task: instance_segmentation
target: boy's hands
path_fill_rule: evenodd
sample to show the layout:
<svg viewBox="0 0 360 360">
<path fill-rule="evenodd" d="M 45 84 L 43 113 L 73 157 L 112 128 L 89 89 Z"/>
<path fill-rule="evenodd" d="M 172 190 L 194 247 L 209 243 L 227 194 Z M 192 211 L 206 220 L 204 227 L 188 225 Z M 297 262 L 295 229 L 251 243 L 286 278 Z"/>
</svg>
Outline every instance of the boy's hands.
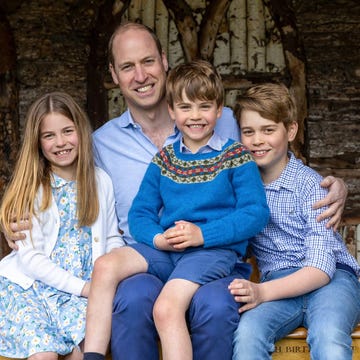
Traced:
<svg viewBox="0 0 360 360">
<path fill-rule="evenodd" d="M 182 220 L 175 222 L 175 226 L 167 230 L 163 233 L 164 237 L 169 245 L 171 245 L 176 251 L 180 251 L 184 250 L 189 247 L 197 247 L 203 245 L 204 241 L 201 229 L 196 225 L 190 222 Z"/>
<path fill-rule="evenodd" d="M 230 292 L 234 297 L 235 301 L 241 303 L 245 303 L 239 309 L 239 313 L 249 310 L 255 307 L 263 302 L 261 290 L 261 284 L 256 283 L 243 279 L 234 279 L 227 288 L 231 291 Z"/>
</svg>

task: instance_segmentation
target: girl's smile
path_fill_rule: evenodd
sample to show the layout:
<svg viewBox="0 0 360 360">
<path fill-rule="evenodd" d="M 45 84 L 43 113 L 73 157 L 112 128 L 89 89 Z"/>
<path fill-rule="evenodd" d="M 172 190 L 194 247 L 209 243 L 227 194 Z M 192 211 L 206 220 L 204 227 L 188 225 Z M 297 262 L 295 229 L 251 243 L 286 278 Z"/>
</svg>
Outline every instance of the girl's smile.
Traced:
<svg viewBox="0 0 360 360">
<path fill-rule="evenodd" d="M 69 180 L 74 180 L 76 177 L 76 172 L 78 153 L 78 136 L 75 125 L 70 119 L 61 114 L 53 112 L 45 116 L 40 125 L 40 145 L 43 155 L 50 162 L 52 171 L 62 178 Z"/>
</svg>

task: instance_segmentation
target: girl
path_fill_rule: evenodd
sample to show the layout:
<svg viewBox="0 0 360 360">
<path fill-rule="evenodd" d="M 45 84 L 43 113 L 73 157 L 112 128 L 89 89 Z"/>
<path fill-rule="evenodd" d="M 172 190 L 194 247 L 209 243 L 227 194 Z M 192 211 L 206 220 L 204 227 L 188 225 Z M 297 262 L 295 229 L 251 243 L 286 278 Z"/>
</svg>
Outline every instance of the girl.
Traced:
<svg viewBox="0 0 360 360">
<path fill-rule="evenodd" d="M 124 244 L 117 227 L 112 182 L 105 172 L 94 167 L 90 125 L 86 115 L 69 95 L 58 91 L 43 96 L 33 103 L 27 115 L 23 142 L 13 176 L 4 195 L 0 211 L 0 221 L 5 233 L 12 233 L 10 225 L 14 218 L 19 219 L 29 218 L 31 231 L 26 231 L 26 239 L 19 242 L 19 251 L 13 251 L 0 262 L 0 354 L 7 357 L 52 360 L 61 355 L 69 354 L 64 358 L 73 360 L 82 358 L 81 347 L 85 331 L 85 315 L 91 275 L 95 259 L 106 252 Z"/>
</svg>

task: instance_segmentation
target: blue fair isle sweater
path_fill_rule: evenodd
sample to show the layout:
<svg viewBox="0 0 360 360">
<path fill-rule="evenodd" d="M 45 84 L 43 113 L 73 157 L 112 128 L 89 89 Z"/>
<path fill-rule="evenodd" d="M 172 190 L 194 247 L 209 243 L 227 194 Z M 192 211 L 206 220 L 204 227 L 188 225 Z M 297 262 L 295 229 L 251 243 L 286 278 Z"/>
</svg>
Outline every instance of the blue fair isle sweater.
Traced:
<svg viewBox="0 0 360 360">
<path fill-rule="evenodd" d="M 249 152 L 241 143 L 229 139 L 220 151 L 214 151 L 200 154 L 180 153 L 180 140 L 165 147 L 155 155 L 146 172 L 136 197 L 129 212 L 129 226 L 130 232 L 135 240 L 153 247 L 153 240 L 154 236 L 174 226 L 175 221 L 182 220 L 192 222 L 201 228 L 204 240 L 203 248 L 231 248 L 241 255 L 245 254 L 249 239 L 261 231 L 268 222 L 269 212 L 264 189 L 258 169 Z"/>
</svg>

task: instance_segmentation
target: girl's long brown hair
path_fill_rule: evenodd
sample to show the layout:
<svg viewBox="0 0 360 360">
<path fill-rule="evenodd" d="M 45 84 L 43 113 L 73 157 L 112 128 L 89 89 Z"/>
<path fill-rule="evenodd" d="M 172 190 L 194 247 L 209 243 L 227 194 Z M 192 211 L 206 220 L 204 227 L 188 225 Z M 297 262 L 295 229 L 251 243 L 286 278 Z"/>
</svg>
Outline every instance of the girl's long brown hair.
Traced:
<svg viewBox="0 0 360 360">
<path fill-rule="evenodd" d="M 43 186 L 43 196 L 39 211 L 43 211 L 51 205 L 51 185 L 50 180 L 51 166 L 42 153 L 39 140 L 40 136 L 40 125 L 45 116 L 51 113 L 59 113 L 74 122 L 79 140 L 79 155 L 77 161 L 76 179 L 77 183 L 77 215 L 80 226 L 91 225 L 97 218 L 99 211 L 99 202 L 96 184 L 91 135 L 92 131 L 89 121 L 85 113 L 69 94 L 61 92 L 52 92 L 42 96 L 31 105 L 26 116 L 23 140 L 12 177 L 3 196 L 0 212 L 0 222 L 5 233 L 12 234 L 10 222 L 19 221 L 28 215 L 30 223 L 35 214 L 35 198 L 40 186 Z"/>
</svg>

